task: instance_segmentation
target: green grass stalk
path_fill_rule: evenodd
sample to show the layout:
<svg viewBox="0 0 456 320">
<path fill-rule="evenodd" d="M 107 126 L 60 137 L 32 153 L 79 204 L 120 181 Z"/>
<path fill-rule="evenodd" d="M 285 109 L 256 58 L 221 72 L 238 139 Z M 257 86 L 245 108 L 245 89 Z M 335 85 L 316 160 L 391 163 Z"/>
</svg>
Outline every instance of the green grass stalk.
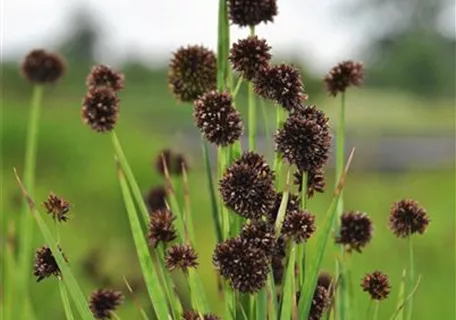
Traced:
<svg viewBox="0 0 456 320">
<path fill-rule="evenodd" d="M 248 86 L 248 130 L 249 150 L 251 151 L 255 150 L 256 144 L 256 94 L 255 96 L 253 81 L 249 81 Z M 255 27 L 250 25 L 250 36 L 255 36 Z"/>
<path fill-rule="evenodd" d="M 59 281 L 59 287 L 62 301 L 64 308 L 65 315 L 67 320 L 74 320 L 74 317 L 71 308 L 70 301 L 69 301 L 67 292 L 65 286 L 62 281 Z"/>
<path fill-rule="evenodd" d="M 415 279 L 414 260 L 414 258 L 413 243 L 411 234 L 408 238 L 409 259 L 409 263 L 407 293 L 409 296 L 413 291 Z M 406 304 L 405 308 L 406 320 L 410 320 L 412 319 L 413 307 L 413 293 Z"/>
</svg>

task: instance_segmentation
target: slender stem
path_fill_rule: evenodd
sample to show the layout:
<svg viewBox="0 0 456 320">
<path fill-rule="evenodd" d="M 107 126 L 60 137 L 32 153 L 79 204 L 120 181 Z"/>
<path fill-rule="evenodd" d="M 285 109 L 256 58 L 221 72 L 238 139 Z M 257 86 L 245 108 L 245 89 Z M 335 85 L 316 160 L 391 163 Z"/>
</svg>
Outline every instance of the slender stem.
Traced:
<svg viewBox="0 0 456 320">
<path fill-rule="evenodd" d="M 243 80 L 242 76 L 240 76 L 234 89 L 232 95 L 233 100 L 235 99 L 240 89 L 243 82 Z"/>
<path fill-rule="evenodd" d="M 301 197 L 301 209 L 306 209 L 307 207 L 307 196 L 308 186 L 307 188 L 308 182 L 308 176 L 307 172 L 303 171 L 302 174 L 302 179 L 301 184 L 302 182 Z"/>
<path fill-rule="evenodd" d="M 276 175 L 276 187 L 277 189 L 280 185 L 281 178 L 281 174 L 282 158 L 278 152 L 276 152 L 274 158 L 273 168 Z M 283 111 L 282 107 L 277 105 L 276 108 L 276 127 L 278 131 L 283 125 L 285 114 L 284 109 Z"/>
<path fill-rule="evenodd" d="M 408 288 L 407 293 L 407 295 L 411 293 L 413 290 L 415 278 L 414 271 L 414 259 L 413 244 L 412 237 L 410 234 L 408 238 L 409 252 L 409 269 L 408 276 L 409 276 L 407 288 Z M 408 301 L 408 302 L 406 306 L 406 318 L 407 320 L 411 320 L 412 318 L 413 306 L 413 294 Z"/>
<path fill-rule="evenodd" d="M 248 119 L 249 125 L 248 130 L 249 146 L 249 150 L 255 150 L 256 136 L 256 98 L 254 90 L 253 81 L 248 82 Z M 250 25 L 250 36 L 255 36 L 255 27 Z"/>
<path fill-rule="evenodd" d="M 374 304 L 374 310 L 372 319 L 375 320 L 379 319 L 378 318 L 379 308 L 380 303 L 379 301 L 375 301 Z"/>
<path fill-rule="evenodd" d="M 62 302 L 64 306 L 64 309 L 66 317 L 67 320 L 74 320 L 74 317 L 72 312 L 70 303 L 66 289 L 64 284 L 62 280 L 59 280 L 59 285 Z"/>
<path fill-rule="evenodd" d="M 345 92 L 341 92 L 341 104 L 337 129 L 336 146 L 336 177 L 335 182 L 337 187 L 338 180 L 344 169 L 345 131 Z M 347 301 L 347 292 L 345 277 L 342 271 L 342 266 L 337 258 L 336 263 L 336 274 L 340 279 L 340 283 L 338 287 L 339 294 L 335 296 L 338 301 L 336 303 L 337 314 L 340 320 L 344 320 L 346 311 Z M 337 215 L 339 218 L 342 214 L 344 209 L 343 192 L 341 192 L 337 205 Z M 339 219 L 336 219 L 335 229 L 337 230 L 338 226 L 337 226 Z M 340 247 L 341 253 L 343 256 L 343 247 Z"/>
<path fill-rule="evenodd" d="M 372 309 L 374 304 L 374 300 L 370 299 L 369 302 L 367 309 L 365 320 L 370 319 L 371 313 L 372 313 Z"/>
<path fill-rule="evenodd" d="M 28 122 L 26 144 L 24 173 L 23 182 L 33 198 L 35 191 L 36 161 L 40 114 L 43 97 L 44 88 L 40 85 L 35 85 L 33 90 L 30 113 Z M 27 287 L 29 278 L 31 274 L 32 245 L 34 224 L 32 215 L 28 213 L 28 208 L 24 200 L 21 218 L 21 222 L 20 226 L 21 244 L 19 256 L 19 268 L 20 272 L 17 278 L 19 283 L 19 287 L 18 294 L 26 299 L 29 299 Z M 23 318 L 22 312 L 26 309 L 21 307 L 17 318 Z"/>
<path fill-rule="evenodd" d="M 230 225 L 229 217 L 229 213 L 227 209 L 222 202 L 222 200 L 219 201 L 221 201 L 220 205 L 221 209 L 222 229 L 222 233 L 223 239 L 227 239 L 229 237 Z M 218 157 L 219 173 L 219 177 L 221 178 L 226 167 L 226 160 L 224 149 L 221 145 L 218 148 Z"/>
</svg>

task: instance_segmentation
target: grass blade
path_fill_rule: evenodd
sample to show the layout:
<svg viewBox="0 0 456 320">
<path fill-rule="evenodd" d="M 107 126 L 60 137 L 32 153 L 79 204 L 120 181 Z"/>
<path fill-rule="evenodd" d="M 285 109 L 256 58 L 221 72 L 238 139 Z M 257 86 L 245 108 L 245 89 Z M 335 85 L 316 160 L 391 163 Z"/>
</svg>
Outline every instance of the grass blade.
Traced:
<svg viewBox="0 0 456 320">
<path fill-rule="evenodd" d="M 125 284 L 132 297 L 133 302 L 139 311 L 141 315 L 143 320 L 150 320 L 143 308 L 138 301 L 133 291 L 133 290 L 125 277 L 123 277 Z"/>
<path fill-rule="evenodd" d="M 58 247 L 58 245 L 50 230 L 35 207 L 35 203 L 29 195 L 25 187 L 22 183 L 15 169 L 14 171 L 16 179 L 27 202 L 28 206 L 40 229 L 42 234 L 54 257 L 61 271 L 63 280 L 68 290 L 72 297 L 80 315 L 85 320 L 93 319 L 92 314 L 88 306 L 86 299 L 81 290 L 62 254 Z"/>
<path fill-rule="evenodd" d="M 407 278 L 406 269 L 404 269 L 402 275 L 401 281 L 399 287 L 398 299 L 397 303 L 396 310 L 398 310 L 395 319 L 402 320 L 403 320 L 404 314 L 402 306 L 404 304 L 405 294 L 405 289 Z"/>
<path fill-rule="evenodd" d="M 196 269 L 190 268 L 188 275 L 188 281 L 190 289 L 191 294 L 196 304 L 196 309 L 202 313 L 206 313 L 210 312 L 209 304 L 206 297 L 202 283 Z"/>
<path fill-rule="evenodd" d="M 66 289 L 62 281 L 59 281 L 60 295 L 61 293 L 62 302 L 63 304 L 66 317 L 67 320 L 74 320 L 74 317 L 71 308 Z"/>
<path fill-rule="evenodd" d="M 1 307 L 1 311 L 2 319 L 7 320 L 13 319 L 12 314 L 15 309 L 16 297 L 16 287 L 14 282 L 15 278 L 14 276 L 16 268 L 16 262 L 14 258 L 15 246 L 14 247 L 15 239 L 14 221 L 10 220 L 8 225 L 7 238 L 4 245 L 4 249 L 2 259 L 2 282 L 3 286 L 1 294 L 1 300 L 2 304 Z"/>
<path fill-rule="evenodd" d="M 133 199 L 127 184 L 124 173 L 119 166 L 118 168 L 118 176 L 124 201 L 130 224 L 131 229 L 141 268 L 149 295 L 151 301 L 158 319 L 161 320 L 165 320 L 169 319 L 169 312 L 166 299 L 163 292 L 157 272 L 152 261 L 148 247 L 146 242 L 146 238 L 141 227 L 134 204 Z"/>
<path fill-rule="evenodd" d="M 269 316 L 269 320 L 277 320 L 278 312 L 277 292 L 274 280 L 274 278 L 272 268 L 269 273 L 268 282 L 268 304 Z"/>
<path fill-rule="evenodd" d="M 402 304 L 398 306 L 393 314 L 390 319 L 391 320 L 395 320 L 403 311 L 403 309 L 407 302 L 413 297 L 417 290 L 419 286 L 421 280 L 421 276 L 418 276 L 417 281 L 414 288 L 413 288 L 411 292 L 403 302 Z M 402 318 L 402 315 L 401 316 Z"/>
<path fill-rule="evenodd" d="M 289 251 L 289 255 L 285 277 L 283 292 L 283 296 L 281 306 L 280 320 L 287 320 L 291 319 L 292 312 L 293 308 L 294 291 L 295 283 L 295 278 L 294 274 L 295 270 L 296 254 L 296 245 L 293 240 Z"/>
<path fill-rule="evenodd" d="M 229 48 L 229 27 L 227 7 L 227 0 L 219 0 L 218 25 L 218 36 L 217 59 L 217 86 L 219 91 L 221 91 L 226 87 L 230 85 L 229 80 L 228 54 Z"/>
<path fill-rule="evenodd" d="M 267 294 L 266 288 L 262 288 L 257 294 L 256 301 L 256 319 L 259 320 L 263 320 L 267 319 L 267 311 L 268 307 Z"/>
<path fill-rule="evenodd" d="M 350 154 L 344 171 L 340 177 L 333 199 L 330 204 L 322 230 L 317 238 L 316 251 L 316 257 L 308 260 L 312 261 L 308 269 L 309 271 L 303 284 L 300 289 L 301 293 L 298 306 L 298 314 L 307 318 L 309 312 L 313 294 L 316 286 L 318 275 L 322 262 L 326 247 L 330 237 L 334 221 L 337 215 L 336 213 L 337 205 L 341 192 L 345 182 L 346 176 L 354 154 L 354 148 Z"/>
</svg>

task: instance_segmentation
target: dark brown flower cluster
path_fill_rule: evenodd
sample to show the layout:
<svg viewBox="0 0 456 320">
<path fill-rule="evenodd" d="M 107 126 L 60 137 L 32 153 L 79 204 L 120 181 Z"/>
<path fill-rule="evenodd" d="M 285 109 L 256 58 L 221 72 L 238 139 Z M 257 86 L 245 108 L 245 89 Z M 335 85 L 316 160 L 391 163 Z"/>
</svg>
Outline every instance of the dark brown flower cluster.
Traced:
<svg viewBox="0 0 456 320">
<path fill-rule="evenodd" d="M 230 145 L 239 139 L 243 132 L 243 123 L 239 113 L 234 106 L 231 94 L 224 92 L 211 91 L 204 94 L 194 102 L 194 114 L 193 114 L 195 123 L 204 137 L 210 142 L 218 146 L 225 146 Z"/>
<path fill-rule="evenodd" d="M 373 300 L 382 300 L 387 298 L 390 292 L 391 287 L 389 281 L 388 276 L 380 271 L 376 271 L 366 275 L 362 280 L 361 286 L 364 292 L 368 292 Z"/>
<path fill-rule="evenodd" d="M 151 214 L 157 211 L 166 209 L 166 200 L 167 194 L 165 188 L 162 186 L 157 186 L 151 188 L 145 198 L 145 201 Z"/>
<path fill-rule="evenodd" d="M 201 314 L 196 311 L 192 310 L 188 310 L 183 313 L 182 318 L 184 320 L 221 320 L 221 318 L 215 315 L 211 314 Z"/>
<path fill-rule="evenodd" d="M 426 230 L 430 222 L 426 209 L 421 206 L 417 201 L 410 199 L 404 199 L 393 204 L 390 215 L 389 220 L 389 227 L 396 236 L 405 238 L 412 235 L 416 233 L 423 234 Z"/>
<path fill-rule="evenodd" d="M 321 168 L 316 168 L 316 169 L 308 172 L 306 180 L 307 182 L 307 197 L 310 198 L 316 193 L 314 192 L 322 193 L 324 192 L 325 184 L 324 170 Z M 298 171 L 294 173 L 295 178 L 294 182 L 298 187 L 300 193 L 302 190 L 302 185 L 303 175 L 302 171 Z"/>
<path fill-rule="evenodd" d="M 272 66 L 258 70 L 258 72 L 254 80 L 254 90 L 260 97 L 272 100 L 287 110 L 292 111 L 300 107 L 301 103 L 308 97 L 304 93 L 304 88 L 299 71 L 291 66 L 284 64 Z"/>
<path fill-rule="evenodd" d="M 102 65 L 96 65 L 92 67 L 91 71 L 88 76 L 86 82 L 87 87 L 90 89 L 101 87 L 107 87 L 111 89 L 116 92 L 120 91 L 124 86 L 124 75 L 121 73 L 116 71 L 105 65 L 101 64 Z"/>
<path fill-rule="evenodd" d="M 34 269 L 34 274 L 37 278 L 37 283 L 48 277 L 53 275 L 58 278 L 61 278 L 61 272 L 59 267 L 49 247 L 43 246 L 36 250 L 35 254 Z M 66 261 L 66 257 L 64 256 L 64 257 Z"/>
<path fill-rule="evenodd" d="M 262 250 L 249 244 L 239 237 L 225 240 L 217 245 L 213 257 L 213 262 L 216 268 L 223 277 L 228 280 L 232 288 L 244 293 L 253 293 L 258 291 L 265 285 L 269 269 L 269 259 Z"/>
<path fill-rule="evenodd" d="M 171 271 L 177 269 L 181 269 L 185 274 L 188 270 L 188 268 L 196 268 L 198 265 L 197 259 L 198 257 L 196 252 L 191 246 L 187 245 L 175 245 L 168 249 L 165 261 L 167 269 Z"/>
<path fill-rule="evenodd" d="M 246 242 L 251 246 L 258 248 L 265 253 L 267 257 L 271 258 L 274 254 L 276 250 L 275 246 L 276 240 L 273 227 L 268 223 L 262 220 L 258 220 L 246 224 L 243 227 L 240 234 L 240 238 Z"/>
<path fill-rule="evenodd" d="M 27 54 L 23 62 L 21 67 L 21 71 L 24 77 L 29 81 L 36 84 L 46 84 L 55 82 L 61 78 L 65 70 L 65 63 L 62 57 L 55 53 L 48 52 L 44 50 L 40 49 L 36 49 Z"/>
<path fill-rule="evenodd" d="M 149 241 L 150 246 L 155 247 L 161 242 L 166 244 L 172 241 L 176 238 L 176 231 L 173 225 L 175 218 L 169 210 L 165 209 L 152 212 L 150 216 L 150 222 L 148 235 Z"/>
<path fill-rule="evenodd" d="M 169 174 L 172 175 L 179 176 L 183 174 L 184 167 L 187 172 L 189 167 L 187 161 L 184 155 L 180 153 L 175 152 L 169 149 L 163 149 L 158 155 L 155 160 L 155 165 L 156 169 L 161 175 L 165 176 L 165 168 L 164 164 L 165 164 Z"/>
<path fill-rule="evenodd" d="M 347 212 L 343 214 L 340 218 L 340 227 L 339 234 L 336 238 L 336 243 L 341 244 L 345 247 L 348 252 L 350 252 L 353 250 L 359 252 L 371 241 L 373 232 L 373 227 L 371 219 L 364 213 L 357 211 L 352 212 Z"/>
<path fill-rule="evenodd" d="M 330 297 L 328 289 L 321 285 L 317 285 L 315 289 L 310 308 L 309 315 L 309 320 L 320 320 L 322 317 L 324 312 L 329 308 L 331 301 L 331 297 Z"/>
<path fill-rule="evenodd" d="M 70 209 L 70 203 L 64 199 L 55 195 L 52 191 L 48 197 L 46 201 L 43 202 L 43 206 L 45 207 L 47 213 L 52 215 L 53 219 L 58 221 L 59 222 L 65 222 L 69 219 L 68 218 L 67 214 Z"/>
<path fill-rule="evenodd" d="M 239 40 L 238 42 L 233 44 L 230 52 L 229 59 L 234 70 L 238 72 L 243 78 L 249 81 L 253 80 L 259 71 L 269 67 L 271 56 L 270 52 L 271 47 L 267 43 L 265 39 L 260 39 L 256 36 L 251 36 L 247 38 Z"/>
<path fill-rule="evenodd" d="M 357 62 L 353 61 L 343 61 L 331 69 L 329 73 L 325 76 L 324 80 L 326 84 L 327 90 L 331 95 L 335 96 L 339 93 L 345 92 L 348 87 L 353 86 L 360 86 L 363 81 L 363 67 L 362 63 Z"/>
<path fill-rule="evenodd" d="M 93 315 L 97 319 L 111 319 L 115 310 L 124 302 L 124 298 L 123 294 L 119 291 L 108 289 L 98 289 L 91 293 L 89 304 L 90 309 Z"/>
<path fill-rule="evenodd" d="M 313 234 L 316 230 L 315 221 L 315 216 L 306 210 L 294 210 L 286 214 L 282 227 L 281 232 L 286 238 L 294 239 L 295 242 L 299 243 L 307 241 Z"/>
<path fill-rule="evenodd" d="M 113 130 L 118 118 L 119 108 L 119 101 L 117 94 L 123 87 L 124 78 L 123 74 L 115 71 L 105 65 L 97 65 L 92 68 L 86 82 L 88 90 L 83 100 L 82 113 L 82 118 L 83 122 L 90 126 L 95 132 L 108 132 Z"/>
<path fill-rule="evenodd" d="M 228 0 L 228 8 L 229 18 L 233 24 L 238 25 L 242 27 L 247 26 L 254 26 L 259 24 L 263 22 L 273 22 L 273 18 L 278 13 L 276 0 Z"/>
<path fill-rule="evenodd" d="M 284 260 L 286 256 L 285 245 L 285 241 L 283 236 L 279 236 L 279 237 L 276 242 L 274 247 L 275 249 L 271 262 L 271 266 L 273 273 L 274 280 L 276 284 L 280 284 L 282 282 L 284 271 Z"/>
<path fill-rule="evenodd" d="M 170 89 L 177 99 L 184 102 L 192 102 L 205 92 L 216 89 L 216 56 L 214 52 L 202 46 L 195 45 L 180 48 L 174 53 L 169 66 L 168 77 L 168 83 Z"/>
<path fill-rule="evenodd" d="M 275 136 L 276 150 L 291 164 L 295 164 L 299 171 L 312 172 L 321 168 L 326 164 L 329 156 L 331 137 L 329 125 L 326 118 L 321 118 L 315 117 L 303 112 L 295 112 L 287 118 L 282 129 L 279 129 Z"/>
<path fill-rule="evenodd" d="M 262 156 L 253 152 L 245 152 L 241 157 L 235 161 L 225 172 L 220 182 L 220 191 L 223 201 L 226 206 L 245 218 L 259 220 L 264 215 L 269 213 L 275 201 L 275 194 L 273 182 L 274 180 L 274 174 Z"/>
<path fill-rule="evenodd" d="M 116 94 L 112 89 L 105 87 L 98 87 L 88 91 L 83 100 L 82 115 L 83 122 L 90 126 L 95 132 L 107 132 L 113 130 L 118 118 L 119 106 L 119 100 Z"/>
</svg>

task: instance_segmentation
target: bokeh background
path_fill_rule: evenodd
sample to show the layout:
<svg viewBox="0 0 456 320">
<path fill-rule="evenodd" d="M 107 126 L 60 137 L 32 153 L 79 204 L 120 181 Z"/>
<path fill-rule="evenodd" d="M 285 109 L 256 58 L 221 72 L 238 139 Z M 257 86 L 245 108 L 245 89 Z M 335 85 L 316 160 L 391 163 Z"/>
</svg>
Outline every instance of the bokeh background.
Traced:
<svg viewBox="0 0 456 320">
<path fill-rule="evenodd" d="M 19 74 L 20 61 L 29 50 L 40 47 L 58 51 L 67 58 L 69 68 L 62 82 L 46 89 L 39 142 L 36 201 L 43 201 L 51 189 L 73 203 L 72 220 L 61 230 L 62 245 L 86 294 L 97 287 L 109 286 L 126 291 L 122 277 L 127 277 L 141 299 L 145 293 L 116 177 L 110 136 L 93 133 L 82 124 L 80 117 L 81 100 L 85 93 L 85 78 L 94 63 L 108 63 L 126 74 L 126 89 L 121 92 L 120 120 L 116 129 L 144 194 L 152 187 L 163 184 L 163 179 L 154 171 L 153 160 L 164 147 L 187 154 L 191 165 L 190 177 L 192 204 L 204 283 L 216 311 L 220 311 L 213 269 L 209 259 L 215 243 L 198 133 L 192 124 L 191 105 L 177 103 L 167 89 L 167 65 L 172 52 L 181 45 L 200 44 L 216 49 L 217 0 L 120 1 L 98 0 L 18 0 L 2 2 L 1 156 L 1 215 L 19 213 L 20 196 L 12 174 L 12 167 L 23 168 L 25 133 L 32 87 Z M 394 308 L 400 277 L 407 260 L 407 245 L 393 236 L 386 227 L 390 204 L 404 197 L 414 198 L 427 208 L 432 221 L 427 234 L 415 237 L 417 273 L 423 277 L 415 299 L 415 319 L 453 319 L 455 314 L 455 97 L 455 9 L 453 1 L 401 0 L 332 0 L 278 0 L 279 13 L 274 23 L 260 26 L 256 31 L 273 46 L 274 61 L 291 62 L 300 67 L 310 100 L 335 120 L 340 100 L 327 97 L 321 77 L 339 60 L 356 59 L 364 61 L 366 68 L 365 87 L 349 90 L 347 97 L 347 149 L 356 146 L 356 154 L 346 187 L 346 209 L 366 211 L 376 223 L 373 241 L 363 253 L 352 256 L 353 276 L 355 283 L 367 272 L 380 268 L 389 274 L 393 284 L 391 298 L 382 304 L 380 319 L 388 319 Z M 31 284 L 32 302 L 38 319 L 62 319 L 63 314 L 54 280 Z M 258 121 L 261 125 L 260 148 L 270 159 L 272 146 L 267 133 L 274 129 L 274 106 L 265 103 L 266 122 L 260 112 Z M 317 216 L 317 223 L 323 221 L 331 191 L 310 200 L 310 207 Z M 132 303 L 127 303 L 118 313 L 127 320 L 140 318 Z M 236 105 L 246 116 L 246 92 L 242 89 Z M 367 304 L 367 296 L 355 289 L 355 303 L 362 308 Z M 247 36 L 248 30 L 232 27 L 232 40 Z M 328 187 L 333 185 L 333 163 L 327 169 Z M 329 250 L 325 267 L 332 271 L 334 258 Z M 44 241 L 37 232 L 35 239 L 36 247 Z"/>
</svg>

